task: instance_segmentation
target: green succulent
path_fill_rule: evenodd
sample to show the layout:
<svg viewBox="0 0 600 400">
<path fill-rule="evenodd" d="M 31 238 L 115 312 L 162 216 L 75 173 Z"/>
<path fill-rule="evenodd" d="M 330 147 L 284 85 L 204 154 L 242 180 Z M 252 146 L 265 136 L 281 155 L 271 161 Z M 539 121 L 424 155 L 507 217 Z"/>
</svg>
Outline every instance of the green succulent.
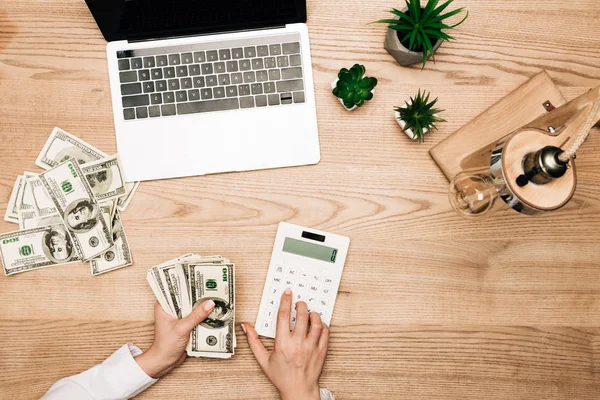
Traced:
<svg viewBox="0 0 600 400">
<path fill-rule="evenodd" d="M 424 8 L 421 7 L 421 0 L 405 0 L 408 10 L 404 12 L 393 8 L 390 12 L 399 18 L 395 19 L 386 19 L 374 21 L 378 23 L 388 23 L 390 29 L 396 30 L 401 43 L 411 51 L 419 52 L 423 52 L 423 69 L 429 57 L 434 55 L 434 47 L 438 40 L 447 41 L 454 38 L 442 31 L 453 29 L 464 22 L 468 16 L 468 12 L 460 22 L 454 25 L 445 25 L 443 21 L 464 11 L 463 7 L 450 12 L 443 14 L 442 13 L 454 0 L 449 0 L 438 7 L 440 0 L 430 0 Z"/>
<path fill-rule="evenodd" d="M 343 68 L 339 71 L 338 78 L 339 79 L 333 91 L 334 95 L 342 100 L 345 107 L 349 109 L 356 105 L 359 107 L 363 105 L 365 101 L 371 100 L 373 97 L 372 89 L 377 85 L 377 79 L 372 77 L 364 77 L 366 69 L 363 65 L 355 64 L 350 70 Z"/>
<path fill-rule="evenodd" d="M 420 89 L 418 93 L 415 97 L 410 97 L 410 102 L 406 102 L 404 107 L 396 107 L 395 109 L 400 115 L 399 119 L 406 123 L 404 130 L 411 129 L 414 134 L 414 139 L 423 142 L 425 134 L 424 129 L 430 133 L 437 128 L 436 123 L 446 121 L 438 116 L 443 110 L 433 108 L 439 98 L 429 101 L 430 93 L 424 91 L 422 94 Z"/>
</svg>

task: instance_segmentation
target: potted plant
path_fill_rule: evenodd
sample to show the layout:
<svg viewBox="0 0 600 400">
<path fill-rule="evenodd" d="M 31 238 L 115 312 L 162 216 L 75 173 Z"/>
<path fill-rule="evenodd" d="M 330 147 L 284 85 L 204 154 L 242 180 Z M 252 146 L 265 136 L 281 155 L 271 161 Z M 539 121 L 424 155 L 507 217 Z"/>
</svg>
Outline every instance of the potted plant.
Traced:
<svg viewBox="0 0 600 400">
<path fill-rule="evenodd" d="M 397 122 L 409 138 L 416 141 L 423 142 L 426 134 L 431 132 L 437 129 L 437 122 L 447 122 L 443 119 L 438 117 L 438 113 L 445 111 L 433 108 L 439 98 L 429 101 L 430 93 L 424 91 L 422 94 L 420 89 L 418 94 L 405 102 L 405 106 L 395 108 L 395 117 Z"/>
<path fill-rule="evenodd" d="M 339 71 L 337 79 L 332 82 L 331 86 L 333 89 L 332 93 L 337 97 L 342 104 L 348 111 L 352 111 L 357 107 L 361 107 L 365 102 L 373 98 L 374 89 L 377 84 L 377 79 L 372 77 L 365 77 L 366 68 L 362 65 L 356 64 L 349 69 L 343 68 Z"/>
<path fill-rule="evenodd" d="M 443 12 L 454 0 L 449 0 L 438 7 L 439 0 L 430 0 L 424 8 L 421 7 L 421 0 L 405 0 L 406 6 L 402 11 L 395 9 L 390 11 L 397 18 L 380 20 L 375 22 L 388 24 L 389 29 L 386 35 L 384 47 L 400 65 L 412 65 L 421 61 L 424 69 L 429 57 L 433 57 L 436 50 L 441 46 L 442 42 L 454 38 L 443 31 L 453 29 L 464 22 L 468 16 L 468 11 L 462 20 L 454 25 L 448 25 L 444 23 L 446 19 L 463 12 L 465 8 L 460 8 L 443 14 Z"/>
</svg>

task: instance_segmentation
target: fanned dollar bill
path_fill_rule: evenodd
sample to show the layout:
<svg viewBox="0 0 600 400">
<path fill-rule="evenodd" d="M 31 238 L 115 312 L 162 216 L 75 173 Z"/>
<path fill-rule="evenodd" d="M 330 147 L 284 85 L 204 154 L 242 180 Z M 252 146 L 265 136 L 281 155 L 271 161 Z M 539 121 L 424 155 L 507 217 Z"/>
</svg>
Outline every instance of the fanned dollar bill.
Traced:
<svg viewBox="0 0 600 400">
<path fill-rule="evenodd" d="M 87 261 L 103 253 L 114 245 L 110 229 L 103 217 L 98 203 L 95 198 L 93 193 L 78 164 L 73 158 L 66 161 L 39 175 L 41 180 L 49 193 L 73 240 L 73 244 L 83 260 Z"/>
<path fill-rule="evenodd" d="M 187 316 L 193 308 L 207 300 L 215 301 L 215 308 L 209 317 L 192 331 L 187 348 L 188 355 L 197 357 L 230 358 L 234 353 L 236 345 L 235 330 L 234 265 L 221 256 L 212 256 L 204 257 L 192 254 L 188 254 L 149 269 L 146 279 L 164 311 L 178 318 Z"/>
<path fill-rule="evenodd" d="M 4 220 L 8 222 L 17 223 L 19 222 L 18 215 L 17 199 L 22 191 L 24 187 L 25 180 L 23 176 L 19 175 L 16 180 L 11 193 L 5 214 Z"/>
<path fill-rule="evenodd" d="M 41 180 L 39 176 L 34 176 L 36 177 L 26 178 L 27 190 L 32 191 L 34 211 L 38 220 L 52 215 L 57 214 L 57 210 L 51 197 Z"/>
<path fill-rule="evenodd" d="M 60 224 L 63 222 L 59 214 L 55 214 L 42 218 L 38 218 L 37 214 L 34 211 L 28 210 L 26 211 L 19 211 L 19 229 L 24 230 L 53 225 Z"/>
<path fill-rule="evenodd" d="M 80 257 L 74 246 L 74 244 L 64 224 L 60 223 L 55 225 L 8 233 L 0 235 L 0 254 L 5 275 L 10 275 L 55 265 L 80 261 Z"/>
<path fill-rule="evenodd" d="M 117 210 L 112 223 L 112 235 L 114 243 L 114 246 L 100 256 L 91 260 L 90 263 L 92 274 L 94 276 L 108 272 L 131 265 L 133 261 L 126 235 L 121 222 L 120 215 Z"/>
<path fill-rule="evenodd" d="M 32 178 L 37 176 L 37 174 L 29 172 L 24 172 L 23 177 L 24 181 L 23 188 L 17 197 L 16 203 L 16 207 L 18 211 L 36 210 L 34 204 L 35 200 L 28 179 Z"/>
<path fill-rule="evenodd" d="M 132 182 L 130 183 L 126 183 L 125 186 L 126 192 L 125 196 L 119 198 L 117 206 L 119 210 L 121 212 L 125 211 L 129 204 L 133 196 L 133 195 L 139 186 L 139 182 Z"/>
<path fill-rule="evenodd" d="M 35 164 L 44 169 L 51 169 L 70 158 L 74 158 L 81 164 L 99 160 L 108 157 L 108 155 L 82 140 L 57 127 L 55 127 L 49 137 L 37 158 Z"/>
<path fill-rule="evenodd" d="M 115 199 L 126 195 L 126 185 L 123 178 L 117 155 L 102 159 L 81 165 L 82 170 L 95 195 L 96 199 L 100 202 L 111 199 Z"/>
</svg>

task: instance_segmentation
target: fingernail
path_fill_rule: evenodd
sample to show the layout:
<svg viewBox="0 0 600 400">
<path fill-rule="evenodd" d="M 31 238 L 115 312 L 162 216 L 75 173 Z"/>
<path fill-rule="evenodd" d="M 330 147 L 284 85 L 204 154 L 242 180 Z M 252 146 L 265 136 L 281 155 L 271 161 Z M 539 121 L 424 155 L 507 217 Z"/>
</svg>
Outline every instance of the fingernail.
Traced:
<svg viewBox="0 0 600 400">
<path fill-rule="evenodd" d="M 287 295 L 291 294 L 292 293 L 291 288 L 290 289 L 289 287 L 285 289 L 284 293 Z"/>
<path fill-rule="evenodd" d="M 210 311 L 214 308 L 215 304 L 212 300 L 209 300 L 204 303 L 204 310 L 206 311 Z"/>
<path fill-rule="evenodd" d="M 242 322 L 241 327 L 242 329 L 245 334 L 247 333 L 246 330 L 246 328 L 244 324 Z"/>
</svg>

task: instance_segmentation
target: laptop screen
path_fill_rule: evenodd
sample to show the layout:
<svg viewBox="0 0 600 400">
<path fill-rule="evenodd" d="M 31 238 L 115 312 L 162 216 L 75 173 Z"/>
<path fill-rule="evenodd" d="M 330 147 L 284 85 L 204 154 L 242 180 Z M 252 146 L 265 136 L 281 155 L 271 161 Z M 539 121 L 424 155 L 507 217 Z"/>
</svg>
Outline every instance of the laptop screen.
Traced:
<svg viewBox="0 0 600 400">
<path fill-rule="evenodd" d="M 110 41 L 126 39 L 137 40 L 166 37 L 262 28 L 306 21 L 306 0 L 85 0 L 106 40 Z"/>
</svg>

